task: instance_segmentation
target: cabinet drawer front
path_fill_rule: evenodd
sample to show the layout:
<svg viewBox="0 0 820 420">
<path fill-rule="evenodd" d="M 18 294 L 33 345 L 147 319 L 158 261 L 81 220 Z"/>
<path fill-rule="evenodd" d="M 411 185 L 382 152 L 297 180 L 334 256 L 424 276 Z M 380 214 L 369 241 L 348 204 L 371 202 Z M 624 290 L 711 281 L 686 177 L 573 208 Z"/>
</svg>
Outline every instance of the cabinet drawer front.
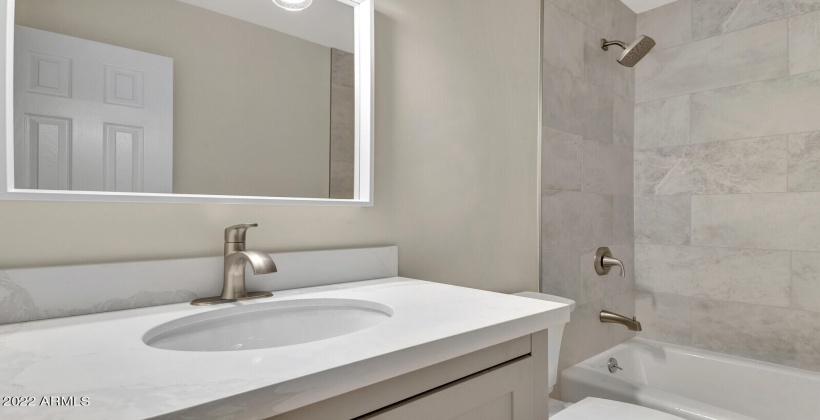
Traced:
<svg viewBox="0 0 820 420">
<path fill-rule="evenodd" d="M 484 372 L 479 373 L 443 387 L 435 389 L 406 401 L 360 418 L 360 420 L 527 420 L 533 419 L 533 359 L 529 355 Z"/>
</svg>

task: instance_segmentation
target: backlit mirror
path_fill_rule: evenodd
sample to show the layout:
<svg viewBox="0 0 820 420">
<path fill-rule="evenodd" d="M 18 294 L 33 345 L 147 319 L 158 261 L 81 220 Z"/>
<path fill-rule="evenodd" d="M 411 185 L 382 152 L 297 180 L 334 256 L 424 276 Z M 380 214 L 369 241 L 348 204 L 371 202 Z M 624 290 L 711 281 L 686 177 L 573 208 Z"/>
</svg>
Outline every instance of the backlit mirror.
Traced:
<svg viewBox="0 0 820 420">
<path fill-rule="evenodd" d="M 9 91 L 13 92 L 13 105 L 6 139 L 5 198 L 110 201 L 229 202 L 286 202 L 371 203 L 372 157 L 372 0 L 15 0 L 9 21 L 13 20 L 13 62 Z"/>
</svg>

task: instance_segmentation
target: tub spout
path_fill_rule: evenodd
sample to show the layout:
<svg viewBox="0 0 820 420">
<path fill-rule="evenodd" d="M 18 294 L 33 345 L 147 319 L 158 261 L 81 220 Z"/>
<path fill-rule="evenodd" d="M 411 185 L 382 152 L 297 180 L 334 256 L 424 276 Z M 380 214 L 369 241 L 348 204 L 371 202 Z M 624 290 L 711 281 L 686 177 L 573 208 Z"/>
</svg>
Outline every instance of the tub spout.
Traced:
<svg viewBox="0 0 820 420">
<path fill-rule="evenodd" d="M 637 321 L 636 317 L 631 318 L 615 313 L 609 311 L 603 310 L 600 314 L 600 322 L 605 323 L 615 323 L 624 325 L 631 331 L 642 331 L 641 323 Z"/>
</svg>

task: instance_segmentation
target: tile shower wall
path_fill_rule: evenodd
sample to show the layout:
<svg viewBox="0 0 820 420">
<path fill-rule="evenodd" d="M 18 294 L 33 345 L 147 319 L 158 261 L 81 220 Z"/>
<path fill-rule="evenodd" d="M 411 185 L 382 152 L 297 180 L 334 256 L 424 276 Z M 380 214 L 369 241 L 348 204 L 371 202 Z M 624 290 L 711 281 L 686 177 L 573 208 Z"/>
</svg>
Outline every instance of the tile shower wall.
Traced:
<svg viewBox="0 0 820 420">
<path fill-rule="evenodd" d="M 333 48 L 330 50 L 331 78 L 330 113 L 331 117 L 330 128 L 330 174 L 329 197 L 335 199 L 353 199 L 355 195 L 355 82 L 355 54 Z"/>
<path fill-rule="evenodd" d="M 820 211 L 820 29 L 820 0 L 771 0 L 763 2 L 732 0 L 681 0 L 637 16 L 637 31 L 655 37 L 659 45 L 636 68 L 635 147 L 635 249 L 638 316 L 644 327 L 643 336 L 777 363 L 820 371 Z"/>
<path fill-rule="evenodd" d="M 605 52 L 600 47 L 600 38 L 617 39 L 630 43 L 635 37 L 636 15 L 619 1 L 583 0 L 544 0 L 544 40 L 543 91 L 541 284 L 543 292 L 564 296 L 575 300 L 578 305 L 564 334 L 559 369 L 564 369 L 630 338 L 631 334 L 624 327 L 599 323 L 598 314 L 603 308 L 628 315 L 634 313 L 633 240 L 633 182 L 632 165 L 633 147 L 634 73 L 616 62 L 620 51 Z M 622 279 L 615 270 L 605 277 L 598 276 L 593 269 L 593 255 L 598 246 L 609 246 L 616 257 L 624 260 L 628 275 Z"/>
</svg>

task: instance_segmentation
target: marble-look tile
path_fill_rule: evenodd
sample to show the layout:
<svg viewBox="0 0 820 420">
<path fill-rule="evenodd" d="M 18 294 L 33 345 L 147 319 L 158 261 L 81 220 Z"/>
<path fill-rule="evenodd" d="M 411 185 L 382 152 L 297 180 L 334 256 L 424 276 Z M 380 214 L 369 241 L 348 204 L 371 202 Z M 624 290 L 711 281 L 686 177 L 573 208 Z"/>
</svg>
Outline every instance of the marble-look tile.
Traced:
<svg viewBox="0 0 820 420">
<path fill-rule="evenodd" d="M 612 347 L 614 342 L 614 329 L 608 328 L 607 324 L 602 324 L 599 319 L 600 310 L 607 309 L 603 300 L 577 305 L 572 313 L 570 322 L 566 325 L 562 339 L 562 344 L 559 359 L 559 372 Z"/>
<path fill-rule="evenodd" d="M 607 35 L 626 42 L 636 39 L 637 19 L 637 14 L 622 2 L 618 1 L 619 2 L 607 2 L 608 12 L 611 16 L 612 22 L 612 32 Z"/>
<path fill-rule="evenodd" d="M 655 40 L 657 44 L 655 48 L 659 50 L 685 44 L 690 42 L 692 33 L 691 0 L 679 0 L 672 3 L 642 13 L 637 16 L 637 35 L 649 35 Z"/>
<path fill-rule="evenodd" d="M 612 196 L 613 206 L 613 214 L 612 239 L 612 243 L 617 244 L 634 244 L 634 198 L 631 196 Z"/>
<path fill-rule="evenodd" d="M 555 191 L 545 190 L 542 194 L 542 213 L 541 242 L 543 251 L 578 249 L 603 244 L 612 243 L 613 238 L 614 204 L 614 198 L 608 195 L 565 191 Z"/>
<path fill-rule="evenodd" d="M 576 301 L 576 303 L 586 301 L 584 290 L 583 279 L 580 272 L 581 264 L 581 256 L 582 252 L 578 250 L 566 250 L 562 251 L 541 252 L 541 292 L 563 297 Z"/>
<path fill-rule="evenodd" d="M 621 325 L 600 323 L 599 316 L 601 310 L 608 310 L 628 316 L 633 316 L 635 308 L 633 292 L 618 295 L 576 306 L 571 316 L 571 320 L 565 328 L 562 343 L 558 369 L 561 371 L 633 337 L 635 333 L 629 331 Z"/>
<path fill-rule="evenodd" d="M 693 306 L 692 319 L 692 343 L 695 347 L 806 369 L 820 371 L 820 313 L 737 303 L 705 300 L 696 302 Z"/>
<path fill-rule="evenodd" d="M 583 292 L 579 295 L 583 298 L 582 302 L 588 302 L 603 299 L 609 296 L 620 295 L 634 290 L 635 282 L 634 278 L 635 268 L 634 245 L 630 244 L 605 244 L 611 249 L 613 256 L 623 262 L 626 272 L 624 277 L 620 276 L 619 267 L 613 267 L 608 274 L 601 276 L 595 271 L 593 261 L 597 250 L 600 245 L 593 246 L 582 251 L 580 259 L 581 264 L 580 269 Z"/>
<path fill-rule="evenodd" d="M 794 308 L 816 312 L 820 312 L 820 253 L 792 252 L 792 284 L 791 288 L 792 304 Z"/>
<path fill-rule="evenodd" d="M 768 192 L 785 192 L 787 188 L 787 136 L 770 137 L 667 147 L 637 151 L 635 155 L 635 190 L 638 195 L 719 194 Z"/>
<path fill-rule="evenodd" d="M 817 118 L 820 99 L 820 72 L 813 72 L 740 85 L 722 89 L 697 93 L 692 96 L 692 142 L 699 142 L 756 137 L 791 133 L 815 131 L 820 130 L 820 118 Z"/>
<path fill-rule="evenodd" d="M 684 95 L 659 100 L 637 103 L 635 109 L 634 146 L 636 150 L 667 146 L 690 144 L 690 95 Z"/>
<path fill-rule="evenodd" d="M 581 136 L 546 127 L 543 130 L 542 155 L 542 189 L 580 191 L 582 187 L 583 142 Z"/>
<path fill-rule="evenodd" d="M 683 245 L 689 245 L 691 237 L 691 197 L 687 195 L 679 195 L 677 196 L 636 197 L 634 201 L 634 228 L 635 242 L 640 243 Z"/>
<path fill-rule="evenodd" d="M 635 105 L 633 101 L 615 94 L 614 101 L 613 121 L 614 125 L 613 130 L 613 142 L 617 145 L 632 148 L 633 146 L 635 135 L 634 125 L 635 121 Z"/>
<path fill-rule="evenodd" d="M 603 91 L 613 93 L 629 99 L 634 99 L 634 69 L 620 65 L 616 60 L 623 51 L 619 48 L 611 48 L 608 52 L 601 49 L 601 39 L 609 36 L 588 28 L 585 33 L 584 54 L 584 80 L 596 86 Z"/>
<path fill-rule="evenodd" d="M 653 292 L 707 298 L 718 300 L 786 307 L 790 306 L 790 253 L 786 251 L 779 251 L 744 249 L 692 247 L 661 245 L 636 244 L 636 284 L 639 289 Z"/>
<path fill-rule="evenodd" d="M 607 309 L 611 311 L 632 317 L 632 316 L 636 316 L 635 309 L 635 293 L 634 290 L 616 296 L 610 297 L 604 300 Z M 614 324 L 607 324 L 614 330 L 613 335 L 614 341 L 612 345 L 613 346 L 620 344 L 635 337 L 637 333 L 629 330 L 620 325 Z"/>
<path fill-rule="evenodd" d="M 355 93 L 354 88 L 340 85 L 333 85 L 331 88 L 331 103 L 330 107 L 331 111 L 331 123 L 338 123 L 350 126 L 355 126 L 355 106 L 348 106 L 355 103 Z"/>
<path fill-rule="evenodd" d="M 820 12 L 815 12 L 792 18 L 789 21 L 789 46 L 790 74 L 797 74 L 810 71 L 820 70 Z"/>
<path fill-rule="evenodd" d="M 565 70 L 544 65 L 543 124 L 570 133 L 582 135 L 584 138 L 604 142 L 612 142 L 613 136 L 613 129 L 614 95 L 609 91 L 575 77 Z"/>
<path fill-rule="evenodd" d="M 692 241 L 693 245 L 771 249 L 783 249 L 809 251 L 820 251 L 820 212 L 816 211 L 820 206 L 820 193 L 753 194 L 692 196 Z"/>
<path fill-rule="evenodd" d="M 584 71 L 584 41 L 585 25 L 567 12 L 558 8 L 547 0 L 544 4 L 544 43 L 543 41 L 545 63 L 553 67 L 562 69 L 577 77 L 583 77 Z"/>
<path fill-rule="evenodd" d="M 355 199 L 355 162 L 339 161 L 334 160 L 330 162 L 330 180 L 329 197 L 332 199 Z"/>
<path fill-rule="evenodd" d="M 349 87 L 355 87 L 355 54 L 333 48 L 331 50 L 331 84 Z"/>
<path fill-rule="evenodd" d="M 337 123 L 332 123 L 330 134 L 330 161 L 355 162 L 356 151 L 355 148 L 355 127 L 349 125 Z"/>
<path fill-rule="evenodd" d="M 689 297 L 669 294 L 656 293 L 637 291 L 636 296 L 636 316 L 642 324 L 643 331 L 637 333 L 641 337 L 684 345 L 691 345 L 692 321 L 692 305 L 693 299 Z"/>
<path fill-rule="evenodd" d="M 633 190 L 633 176 L 632 171 L 633 155 L 631 149 L 615 145 L 592 141 L 584 141 L 583 190 L 589 192 L 628 196 L 632 196 Z"/>
<path fill-rule="evenodd" d="M 554 251 L 543 252 L 541 261 L 542 273 L 541 283 L 543 292 L 572 299 L 579 305 L 632 291 L 634 286 L 634 250 L 632 244 L 616 245 L 609 245 L 615 256 L 623 261 L 627 269 L 627 277 L 620 277 L 617 267 L 605 276 L 599 276 L 594 270 L 593 264 L 594 254 L 597 247 L 578 250 Z"/>
<path fill-rule="evenodd" d="M 789 191 L 820 191 L 820 132 L 793 134 L 789 135 L 789 174 L 788 183 Z"/>
<path fill-rule="evenodd" d="M 820 9 L 820 2 L 813 0 L 693 0 L 692 9 L 692 30 L 694 39 L 700 39 L 714 36 L 797 15 L 811 12 Z"/>
<path fill-rule="evenodd" d="M 588 26 L 600 32 L 608 33 L 612 31 L 613 27 L 613 16 L 609 13 L 608 6 L 609 1 L 603 0 L 551 0 L 557 7 L 567 12 Z"/>
<path fill-rule="evenodd" d="M 778 21 L 718 37 L 660 50 L 649 53 L 635 69 L 636 79 L 636 100 L 642 101 L 679 95 L 767 79 L 788 74 L 787 21 Z M 752 38 L 756 42 L 748 42 Z"/>
</svg>

